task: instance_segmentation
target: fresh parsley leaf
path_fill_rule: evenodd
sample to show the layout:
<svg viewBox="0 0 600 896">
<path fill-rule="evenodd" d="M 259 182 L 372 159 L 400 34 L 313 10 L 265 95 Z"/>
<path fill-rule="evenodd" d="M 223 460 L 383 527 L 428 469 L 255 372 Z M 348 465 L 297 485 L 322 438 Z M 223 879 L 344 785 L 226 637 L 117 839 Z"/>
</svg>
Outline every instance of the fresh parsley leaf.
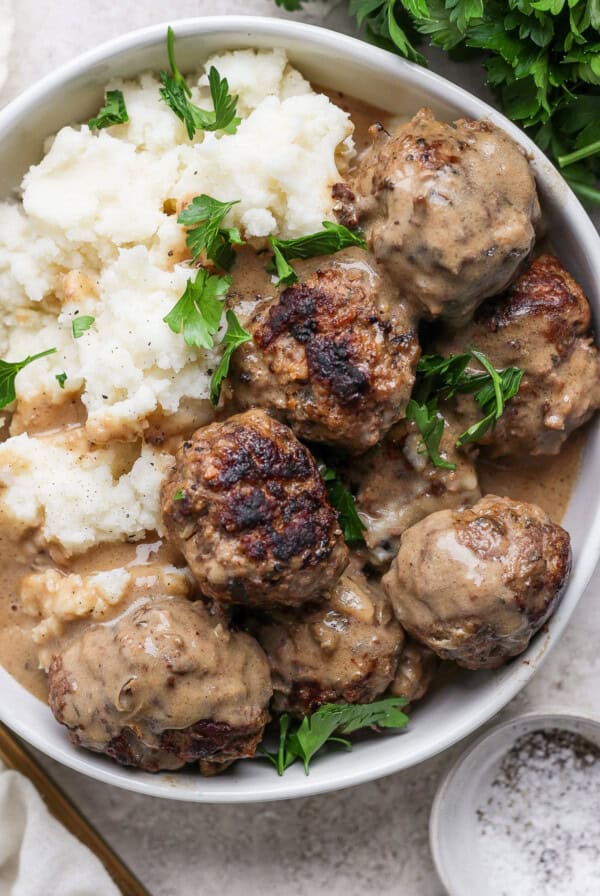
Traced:
<svg viewBox="0 0 600 896">
<path fill-rule="evenodd" d="M 65 382 L 67 381 L 67 374 L 64 372 L 57 374 L 54 376 L 58 383 L 60 388 L 64 390 L 65 386 Z"/>
<path fill-rule="evenodd" d="M 205 194 L 193 198 L 192 202 L 179 214 L 178 221 L 188 228 L 186 245 L 190 248 L 194 261 L 204 252 L 207 258 L 215 263 L 224 270 L 229 270 L 235 259 L 235 254 L 231 245 L 242 245 L 243 241 L 237 228 L 224 228 L 220 226 L 227 213 L 240 201 L 221 202 Z"/>
<path fill-rule="evenodd" d="M 288 286 L 297 281 L 298 277 L 289 261 L 295 259 L 305 259 L 322 255 L 329 255 L 355 245 L 366 250 L 368 248 L 361 231 L 352 231 L 340 224 L 324 221 L 322 225 L 324 230 L 305 236 L 286 240 L 270 237 L 269 242 L 274 253 L 267 269 L 278 274 L 278 283 Z"/>
<path fill-rule="evenodd" d="M 471 394 L 484 416 L 459 436 L 456 442 L 457 447 L 479 440 L 497 421 L 503 415 L 506 403 L 517 394 L 524 372 L 519 368 L 511 367 L 498 371 L 484 354 L 473 348 L 467 353 L 462 353 L 445 358 L 439 355 L 426 355 L 421 358 L 417 367 L 417 378 L 412 397 L 407 407 L 406 415 L 408 419 L 414 421 L 422 436 L 425 450 L 434 466 L 451 470 L 457 467 L 440 457 L 439 448 L 444 428 L 444 420 L 438 409 L 439 402 L 448 400 L 457 394 Z M 484 369 L 484 373 L 469 373 L 466 368 L 475 359 Z"/>
<path fill-rule="evenodd" d="M 19 362 L 8 362 L 0 359 L 0 410 L 11 403 L 16 399 L 15 380 L 18 373 L 32 362 L 41 358 L 52 354 L 56 352 L 56 348 L 51 348 L 40 353 L 30 356 Z"/>
<path fill-rule="evenodd" d="M 161 83 L 160 94 L 165 102 L 185 125 L 190 141 L 198 130 L 213 131 L 222 130 L 230 134 L 235 133 L 241 120 L 236 115 L 238 96 L 229 96 L 229 87 L 227 79 L 221 78 L 215 67 L 211 66 L 208 76 L 209 86 L 214 110 L 202 110 L 190 101 L 191 89 L 176 64 L 174 44 L 174 32 L 170 26 L 167 32 L 167 47 L 171 73 L 160 72 Z"/>
<path fill-rule="evenodd" d="M 342 744 L 347 750 L 352 748 L 352 742 L 338 735 L 346 735 L 367 727 L 403 729 L 409 722 L 408 716 L 400 710 L 409 702 L 403 697 L 390 697 L 368 704 L 326 703 L 310 715 L 305 717 L 299 722 L 291 720 L 288 714 L 281 715 L 279 721 L 280 728 L 278 749 L 276 753 L 270 753 L 263 748 L 261 752 L 269 759 L 280 775 L 297 760 L 301 760 L 308 776 L 313 757 L 328 743 Z"/>
<path fill-rule="evenodd" d="M 93 324 L 95 320 L 94 316 L 85 315 L 73 317 L 72 324 L 72 334 L 74 339 L 80 338 Z"/>
<path fill-rule="evenodd" d="M 346 542 L 350 543 L 363 541 L 363 532 L 367 529 L 358 515 L 354 498 L 350 492 L 343 484 L 336 471 L 324 465 L 320 465 L 319 470 L 325 483 L 330 503 L 338 513 L 338 520 Z"/>
<path fill-rule="evenodd" d="M 489 429 L 494 427 L 496 423 L 503 413 L 506 403 L 517 394 L 524 372 L 521 368 L 508 367 L 501 371 L 494 371 L 485 382 L 483 377 L 475 376 L 471 379 L 481 381 L 480 387 L 474 390 L 473 383 L 467 384 L 467 388 L 461 389 L 462 392 L 472 391 L 475 399 L 484 416 L 459 436 L 456 444 L 459 446 L 478 441 Z"/>
<path fill-rule="evenodd" d="M 175 501 L 180 501 L 184 499 L 184 494 L 182 490 L 178 489 L 175 493 L 173 499 Z"/>
<path fill-rule="evenodd" d="M 199 348 L 212 349 L 214 345 L 213 337 L 218 330 L 224 306 L 223 299 L 231 285 L 231 278 L 212 275 L 204 268 L 199 268 L 194 280 L 188 280 L 184 293 L 173 308 L 163 319 L 174 333 L 178 334 L 182 332 L 187 345 Z"/>
<path fill-rule="evenodd" d="M 450 470 L 456 470 L 456 464 L 446 461 L 440 454 L 440 444 L 444 429 L 445 423 L 444 419 L 437 409 L 437 401 L 433 399 L 424 404 L 419 404 L 412 398 L 406 407 L 406 416 L 408 420 L 414 421 L 421 435 L 425 451 L 435 467 Z"/>
<path fill-rule="evenodd" d="M 210 394 L 210 399 L 213 406 L 217 405 L 220 397 L 222 382 L 228 375 L 231 358 L 234 352 L 238 347 L 251 339 L 251 334 L 246 331 L 240 324 L 234 312 L 230 309 L 226 311 L 227 330 L 222 342 L 225 348 L 218 366 L 211 379 Z"/>
<path fill-rule="evenodd" d="M 105 95 L 105 103 L 96 117 L 89 120 L 87 125 L 91 129 L 102 129 L 110 126 L 122 124 L 128 122 L 129 118 L 123 94 L 121 90 L 108 90 Z"/>
<path fill-rule="evenodd" d="M 425 355 L 419 361 L 417 367 L 417 381 L 412 396 L 419 404 L 425 404 L 432 396 L 446 400 L 453 397 L 459 385 L 464 382 L 465 371 L 471 360 L 471 355 L 467 352 L 446 358 L 438 355 Z"/>
<path fill-rule="evenodd" d="M 480 57 L 488 74 L 488 81 L 504 113 L 527 131 L 549 157 L 567 167 L 565 178 L 577 194 L 589 203 L 600 204 L 600 191 L 596 183 L 600 175 L 600 115 L 591 108 L 600 105 L 600 0 L 440 0 L 347 0 L 348 12 L 366 32 L 367 38 L 378 45 L 422 64 L 427 63 L 416 47 L 424 37 L 433 46 L 448 52 L 454 62 Z M 303 0 L 275 0 L 289 10 L 302 9 Z"/>
</svg>

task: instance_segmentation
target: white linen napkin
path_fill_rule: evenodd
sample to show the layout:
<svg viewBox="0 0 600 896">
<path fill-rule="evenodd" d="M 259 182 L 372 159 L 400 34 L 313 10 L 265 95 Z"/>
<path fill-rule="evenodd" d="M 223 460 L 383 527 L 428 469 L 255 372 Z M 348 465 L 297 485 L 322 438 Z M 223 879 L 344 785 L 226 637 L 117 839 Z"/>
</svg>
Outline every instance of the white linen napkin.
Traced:
<svg viewBox="0 0 600 896">
<path fill-rule="evenodd" d="M 32 783 L 21 774 L 7 769 L 0 763 L 0 896 L 120 896 L 119 891 L 96 856 L 65 829 L 49 812 Z"/>
<path fill-rule="evenodd" d="M 8 73 L 8 59 L 14 27 L 14 22 L 12 0 L 0 0 L 0 89 L 2 88 L 6 80 Z"/>
</svg>

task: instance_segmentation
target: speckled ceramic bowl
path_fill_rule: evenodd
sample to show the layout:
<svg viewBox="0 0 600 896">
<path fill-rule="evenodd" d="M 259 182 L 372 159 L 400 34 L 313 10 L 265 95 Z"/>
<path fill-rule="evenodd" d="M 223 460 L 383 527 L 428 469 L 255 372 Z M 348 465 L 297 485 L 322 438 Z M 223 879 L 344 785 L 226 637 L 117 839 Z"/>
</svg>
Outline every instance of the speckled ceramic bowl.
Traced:
<svg viewBox="0 0 600 896">
<path fill-rule="evenodd" d="M 521 736 L 540 730 L 558 729 L 576 733 L 600 747 L 600 719 L 557 711 L 527 713 L 509 720 L 491 729 L 473 743 L 452 766 L 440 784 L 432 807 L 430 819 L 430 841 L 432 853 L 438 874 L 450 896 L 503 896 L 502 892 L 490 888 L 490 872 L 486 858 L 478 853 L 477 808 L 495 775 L 501 760 Z"/>
<path fill-rule="evenodd" d="M 548 629 L 538 636 L 524 655 L 496 672 L 458 675 L 415 710 L 409 730 L 399 735 L 364 739 L 352 752 L 327 756 L 315 762 L 308 778 L 299 766 L 289 769 L 281 780 L 265 761 L 241 762 L 223 776 L 205 780 L 193 772 L 151 775 L 121 768 L 108 760 L 74 748 L 47 708 L 0 669 L 0 718 L 32 744 L 77 771 L 122 787 L 162 797 L 203 802 L 239 802 L 290 798 L 346 787 L 404 769 L 433 756 L 478 728 L 514 697 L 535 672 L 548 649 L 556 642 L 581 596 L 596 563 L 600 545 L 600 511 L 596 499 L 600 462 L 599 428 L 594 429 L 588 442 L 579 479 L 565 521 L 574 545 L 574 571 L 566 594 Z M 315 27 L 273 19 L 228 16 L 175 22 L 178 61 L 183 70 L 193 70 L 212 53 L 242 47 L 284 47 L 294 65 L 313 81 L 383 107 L 396 114 L 410 115 L 426 103 L 441 117 L 489 117 L 523 145 L 532 158 L 551 240 L 559 247 L 566 263 L 587 291 L 598 323 L 600 316 L 600 241 L 584 209 L 546 158 L 513 124 L 480 100 L 433 73 L 355 39 Z M 116 76 L 130 77 L 148 69 L 166 68 L 165 24 L 126 35 L 84 55 L 44 79 L 0 112 L 0 195 L 7 195 L 20 181 L 28 166 L 41 158 L 43 139 L 69 122 L 86 120 L 99 107 L 106 82 Z"/>
</svg>

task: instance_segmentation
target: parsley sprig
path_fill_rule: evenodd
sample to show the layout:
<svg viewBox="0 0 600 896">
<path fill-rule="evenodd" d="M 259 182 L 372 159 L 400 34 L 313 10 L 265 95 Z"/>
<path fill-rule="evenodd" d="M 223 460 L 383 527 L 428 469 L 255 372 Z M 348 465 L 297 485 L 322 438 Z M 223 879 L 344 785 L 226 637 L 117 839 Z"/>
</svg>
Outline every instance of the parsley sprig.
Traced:
<svg viewBox="0 0 600 896">
<path fill-rule="evenodd" d="M 370 727 L 403 729 L 409 722 L 408 716 L 400 710 L 409 702 L 402 697 L 390 697 L 368 704 L 326 703 L 315 712 L 299 721 L 293 720 L 286 712 L 279 717 L 279 740 L 277 752 L 270 752 L 263 748 L 259 751 L 273 764 L 280 776 L 297 760 L 301 760 L 308 776 L 313 757 L 327 744 L 339 744 L 348 749 L 352 748 L 351 741 L 339 735 L 348 735 L 360 729 Z"/>
<path fill-rule="evenodd" d="M 218 331 L 223 311 L 223 301 L 231 285 L 231 278 L 212 275 L 204 268 L 199 268 L 194 280 L 188 279 L 183 295 L 163 320 L 175 334 L 183 333 L 185 344 L 197 348 L 212 349 L 214 345 L 213 337 Z"/>
<path fill-rule="evenodd" d="M 367 529 L 358 515 L 354 498 L 350 491 L 345 487 L 336 471 L 321 463 L 319 470 L 325 483 L 330 503 L 337 512 L 338 520 L 346 542 L 350 544 L 356 542 L 363 541 L 363 532 Z"/>
<path fill-rule="evenodd" d="M 578 195 L 592 202 L 600 203 L 600 191 L 594 184 L 600 173 L 600 5 L 597 0 L 348 0 L 348 11 L 365 30 L 368 38 L 378 45 L 420 63 L 426 62 L 416 46 L 425 39 L 459 59 L 481 58 L 487 71 L 487 81 L 495 93 L 505 114 L 525 129 L 544 151 L 564 168 L 565 177 Z M 301 9 L 306 0 L 274 0 L 289 11 Z"/>
<path fill-rule="evenodd" d="M 108 90 L 105 95 L 105 103 L 99 111 L 97 116 L 88 121 L 88 127 L 91 129 L 102 129 L 110 126 L 122 124 L 128 122 L 129 118 L 124 97 L 122 91 L 118 90 Z"/>
<path fill-rule="evenodd" d="M 232 281 L 228 276 L 223 277 L 211 274 L 204 268 L 199 268 L 194 280 L 189 279 L 183 294 L 173 308 L 163 319 L 174 333 L 182 334 L 187 345 L 200 349 L 211 349 L 215 347 L 214 337 L 219 330 L 225 305 L 224 301 Z M 229 308 L 226 312 L 227 329 L 221 344 L 225 347 L 219 363 L 211 378 L 210 393 L 211 403 L 216 406 L 219 400 L 223 380 L 227 377 L 232 355 L 240 345 L 251 339 L 251 335 L 241 326 L 234 311 Z"/>
<path fill-rule="evenodd" d="M 224 270 L 229 270 L 235 259 L 235 253 L 232 246 L 244 244 L 237 227 L 225 228 L 221 226 L 223 220 L 228 213 L 239 201 L 221 202 L 205 194 L 195 197 L 179 215 L 178 222 L 188 228 L 186 243 L 195 261 L 203 252 L 208 259 Z"/>
<path fill-rule="evenodd" d="M 235 133 L 241 120 L 236 116 L 238 96 L 229 96 L 229 86 L 226 78 L 221 78 L 216 68 L 212 65 L 208 75 L 209 87 L 214 108 L 213 110 L 202 110 L 191 102 L 191 90 L 176 63 L 174 43 L 175 39 L 173 29 L 169 26 L 167 33 L 167 49 L 171 72 L 160 72 L 161 83 L 160 94 L 165 102 L 185 125 L 191 141 L 197 130 L 212 131 L 222 130 L 229 134 Z"/>
<path fill-rule="evenodd" d="M 278 284 L 288 286 L 298 281 L 298 276 L 289 262 L 295 259 L 305 259 L 322 255 L 332 254 L 352 246 L 368 249 L 361 231 L 352 231 L 340 224 L 322 221 L 323 230 L 306 236 L 284 240 L 269 236 L 269 242 L 273 252 L 273 256 L 267 270 L 278 274 Z"/>
<path fill-rule="evenodd" d="M 226 312 L 227 330 L 223 339 L 224 351 L 218 366 L 211 379 L 210 400 L 214 407 L 218 404 L 223 380 L 227 377 L 232 356 L 234 352 L 238 347 L 251 339 L 251 334 L 246 331 L 241 325 L 234 312 L 230 308 Z"/>
<path fill-rule="evenodd" d="M 471 394 L 482 413 L 482 417 L 461 434 L 456 441 L 457 448 L 478 441 L 491 428 L 495 425 L 504 412 L 506 403 L 517 394 L 524 372 L 521 368 L 511 367 L 498 371 L 484 354 L 473 348 L 469 352 L 453 355 L 448 358 L 437 355 L 426 355 L 421 358 L 417 367 L 417 380 L 406 413 L 407 419 L 414 421 L 421 435 L 426 453 L 435 467 L 451 470 L 456 469 L 456 464 L 448 462 L 440 455 L 440 446 L 445 424 L 444 419 L 439 410 L 439 403 L 450 399 L 458 394 Z M 467 368 L 475 359 L 483 368 L 483 373 L 468 373 Z"/>
<path fill-rule="evenodd" d="M 12 403 L 16 398 L 15 382 L 17 374 L 31 363 L 41 358 L 52 354 L 56 352 L 56 348 L 51 348 L 17 362 L 8 362 L 0 359 L 0 409 L 1 409 Z"/>
</svg>

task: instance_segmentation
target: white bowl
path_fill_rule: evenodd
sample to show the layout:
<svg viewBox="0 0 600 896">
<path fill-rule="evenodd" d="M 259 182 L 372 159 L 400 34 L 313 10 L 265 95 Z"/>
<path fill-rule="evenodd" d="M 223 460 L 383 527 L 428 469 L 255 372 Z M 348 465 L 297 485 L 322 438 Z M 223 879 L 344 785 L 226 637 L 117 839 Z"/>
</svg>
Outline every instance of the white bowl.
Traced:
<svg viewBox="0 0 600 896">
<path fill-rule="evenodd" d="M 449 896 L 502 896 L 501 892 L 490 889 L 490 871 L 485 857 L 479 855 L 477 848 L 478 838 L 477 809 L 496 774 L 501 760 L 520 737 L 537 730 L 560 729 L 576 733 L 600 747 L 600 719 L 556 711 L 526 713 L 507 721 L 489 730 L 462 754 L 439 785 L 431 811 L 430 822 L 430 846 L 438 874 Z"/>
<path fill-rule="evenodd" d="M 549 628 L 538 636 L 524 655 L 495 673 L 466 673 L 453 679 L 416 710 L 409 731 L 396 736 L 374 737 L 358 744 L 352 753 L 326 756 L 315 763 L 308 778 L 299 766 L 289 769 L 281 780 L 266 761 L 242 762 L 223 776 L 205 780 L 194 772 L 151 775 L 121 768 L 105 758 L 73 748 L 45 705 L 36 700 L 0 668 L 0 718 L 16 732 L 45 753 L 80 772 L 125 788 L 163 797 L 200 802 L 242 802 L 296 797 L 342 788 L 408 768 L 444 750 L 479 727 L 509 702 L 533 675 L 547 651 L 557 641 L 593 572 L 600 546 L 600 513 L 595 501 L 600 463 L 600 434 L 597 426 L 590 435 L 580 476 L 564 523 L 573 538 L 574 566 L 569 586 Z M 596 318 L 600 321 L 600 241 L 584 209 L 545 157 L 521 131 L 488 105 L 435 74 L 358 40 L 312 26 L 273 19 L 231 16 L 174 21 L 179 64 L 184 71 L 196 68 L 211 53 L 239 47 L 281 47 L 288 52 L 291 62 L 313 81 L 400 114 L 412 114 L 425 103 L 441 116 L 490 117 L 530 152 L 543 202 L 548 231 L 571 271 L 587 290 Z M 145 70 L 166 68 L 165 24 L 126 35 L 82 56 L 41 81 L 0 112 L 0 195 L 6 195 L 19 183 L 28 166 L 41 158 L 43 139 L 69 122 L 85 121 L 99 106 L 107 80 L 117 76 L 131 77 Z"/>
</svg>

